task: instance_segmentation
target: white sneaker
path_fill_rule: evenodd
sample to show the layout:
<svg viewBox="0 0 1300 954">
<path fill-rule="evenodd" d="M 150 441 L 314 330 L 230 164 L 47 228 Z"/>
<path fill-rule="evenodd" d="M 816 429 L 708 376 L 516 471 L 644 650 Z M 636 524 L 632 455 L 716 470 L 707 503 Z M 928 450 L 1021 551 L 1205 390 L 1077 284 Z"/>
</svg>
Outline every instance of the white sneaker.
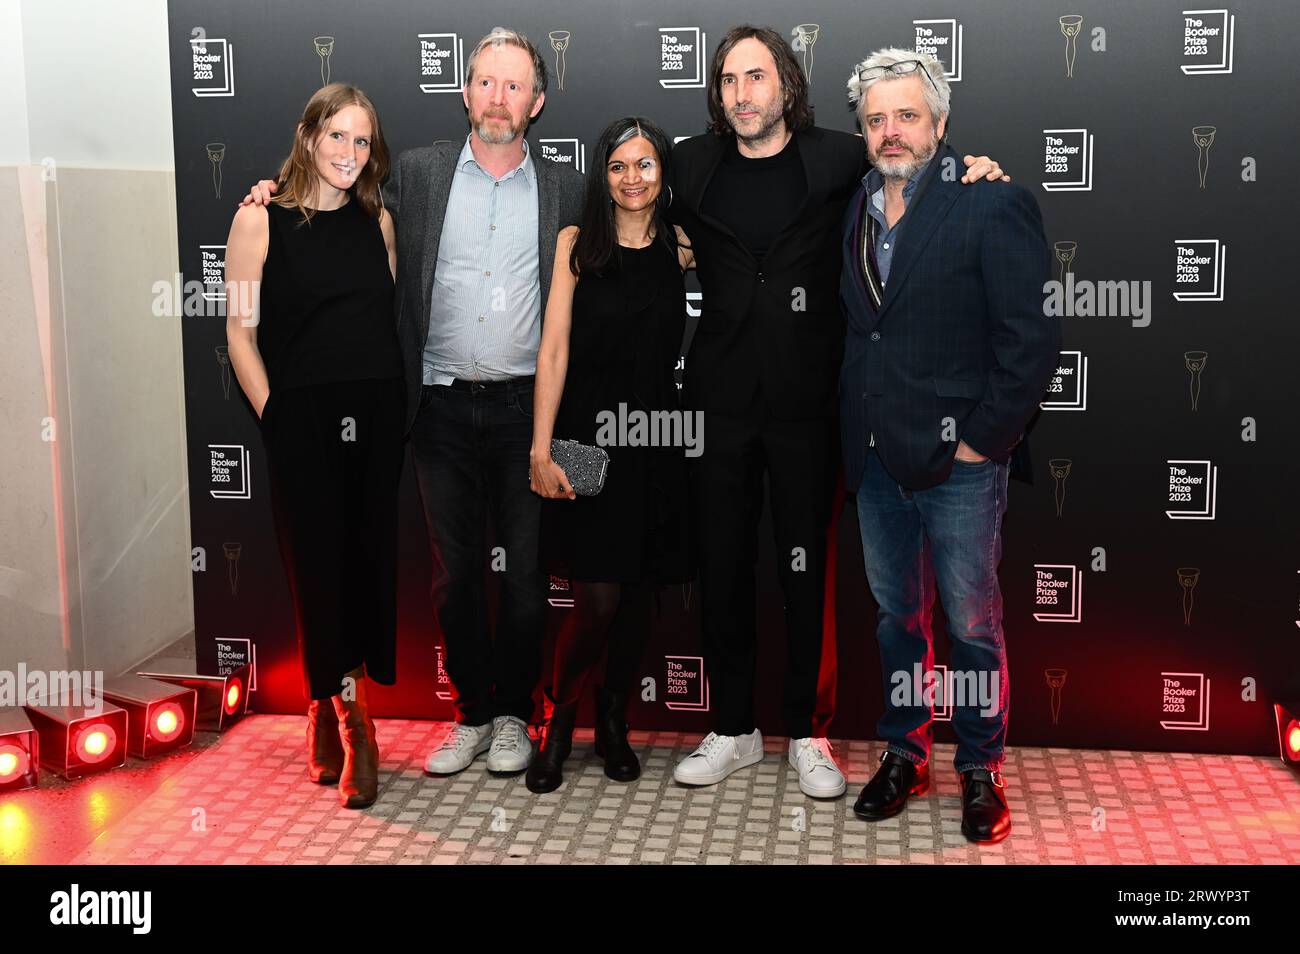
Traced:
<svg viewBox="0 0 1300 954">
<path fill-rule="evenodd" d="M 799 787 L 804 794 L 816 798 L 835 798 L 844 794 L 847 782 L 833 758 L 829 741 L 825 738 L 813 738 L 791 739 L 789 743 L 788 760 L 790 767 L 797 769 L 799 774 Z"/>
<path fill-rule="evenodd" d="M 492 723 L 476 726 L 458 723 L 444 739 L 440 746 L 430 754 L 425 764 L 425 771 L 432 774 L 454 774 L 468 767 L 477 756 L 488 750 L 491 743 Z"/>
<path fill-rule="evenodd" d="M 515 773 L 527 769 L 533 757 L 533 744 L 528 734 L 526 722 L 516 717 L 510 716 L 501 716 L 494 718 L 491 729 L 491 742 L 487 762 L 488 772 L 505 773 Z"/>
<path fill-rule="evenodd" d="M 735 736 L 725 736 L 710 732 L 701 742 L 697 749 L 676 766 L 673 776 L 678 783 L 690 785 L 710 785 L 721 781 L 737 770 L 761 761 L 764 755 L 761 732 L 756 729 L 752 733 Z"/>
</svg>

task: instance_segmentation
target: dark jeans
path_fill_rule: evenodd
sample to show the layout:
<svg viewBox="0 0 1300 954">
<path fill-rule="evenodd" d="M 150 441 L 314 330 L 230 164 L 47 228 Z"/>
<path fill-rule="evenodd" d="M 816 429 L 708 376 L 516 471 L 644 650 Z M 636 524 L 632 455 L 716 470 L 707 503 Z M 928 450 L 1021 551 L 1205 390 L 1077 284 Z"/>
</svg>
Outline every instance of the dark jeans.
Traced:
<svg viewBox="0 0 1300 954">
<path fill-rule="evenodd" d="M 498 716 L 511 715 L 529 722 L 534 708 L 532 695 L 540 674 L 546 590 L 538 556 L 541 498 L 530 490 L 528 471 L 532 431 L 533 380 L 529 378 L 459 389 L 449 386 L 424 386 L 410 441 L 429 534 L 434 566 L 433 603 L 446 646 L 445 666 L 455 690 L 460 722 L 481 726 Z M 490 635 L 484 576 L 487 572 L 496 572 L 501 588 L 494 637 Z M 488 552 L 488 518 L 494 527 L 496 548 Z"/>
<path fill-rule="evenodd" d="M 828 534 L 838 462 L 838 431 L 834 417 L 790 422 L 774 418 L 760 394 L 751 413 L 744 415 L 705 414 L 703 454 L 690 462 L 699 545 L 704 645 L 715 731 L 726 736 L 747 733 L 755 729 L 754 698 L 757 641 L 755 567 L 757 555 L 757 530 L 763 504 L 764 475 L 768 481 L 777 567 L 785 604 L 786 656 L 783 704 L 783 729 L 792 739 L 824 734 L 824 726 L 814 726 L 827 598 L 825 575 Z"/>
<path fill-rule="evenodd" d="M 996 571 L 1002 555 L 1001 525 L 1007 504 L 1008 465 L 988 460 L 975 465 L 955 460 L 951 476 L 942 484 L 920 491 L 905 490 L 887 473 L 873 448 L 869 450 L 857 500 L 867 578 L 879 608 L 877 630 L 886 707 L 877 729 L 891 751 L 917 764 L 928 761 L 932 738 L 932 706 L 924 691 L 934 664 L 931 613 L 936 586 L 947 617 L 951 648 L 950 660 L 952 720 L 959 741 L 954 762 L 959 772 L 972 768 L 999 769 L 1003 760 L 1009 705 L 1008 672 L 1003 629 L 1003 605 Z"/>
</svg>

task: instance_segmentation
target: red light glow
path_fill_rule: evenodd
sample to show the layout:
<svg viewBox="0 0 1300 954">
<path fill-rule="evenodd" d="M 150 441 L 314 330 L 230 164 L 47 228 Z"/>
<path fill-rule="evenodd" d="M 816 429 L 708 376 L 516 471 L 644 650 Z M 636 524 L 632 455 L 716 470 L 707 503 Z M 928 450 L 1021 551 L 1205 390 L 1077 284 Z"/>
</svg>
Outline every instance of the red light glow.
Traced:
<svg viewBox="0 0 1300 954">
<path fill-rule="evenodd" d="M 93 764 L 103 761 L 112 753 L 116 746 L 117 736 L 112 727 L 104 723 L 95 723 L 84 726 L 77 735 L 76 754 L 85 762 Z"/>
<path fill-rule="evenodd" d="M 230 715 L 234 714 L 237 710 L 241 694 L 241 686 L 238 680 L 232 681 L 227 690 L 225 700 L 225 708 L 226 714 Z"/>
</svg>

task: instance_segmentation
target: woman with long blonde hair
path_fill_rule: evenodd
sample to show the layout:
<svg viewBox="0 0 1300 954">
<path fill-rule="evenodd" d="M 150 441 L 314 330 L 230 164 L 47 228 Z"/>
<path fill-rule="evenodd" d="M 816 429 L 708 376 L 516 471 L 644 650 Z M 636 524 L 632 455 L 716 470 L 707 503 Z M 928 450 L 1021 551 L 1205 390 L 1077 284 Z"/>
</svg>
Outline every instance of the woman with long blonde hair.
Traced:
<svg viewBox="0 0 1300 954">
<path fill-rule="evenodd" d="M 258 415 L 267 457 L 277 535 L 291 592 L 308 699 L 308 765 L 312 781 L 338 784 L 343 805 L 364 808 L 378 797 L 378 749 L 365 691 L 366 677 L 385 685 L 395 682 L 397 492 L 403 455 L 404 387 L 393 309 L 396 252 L 393 219 L 381 205 L 380 184 L 388 174 L 389 158 L 373 102 L 356 87 L 331 83 L 314 94 L 304 109 L 269 205 L 245 204 L 236 213 L 227 244 L 227 335 L 231 362 L 244 393 Z"/>
</svg>

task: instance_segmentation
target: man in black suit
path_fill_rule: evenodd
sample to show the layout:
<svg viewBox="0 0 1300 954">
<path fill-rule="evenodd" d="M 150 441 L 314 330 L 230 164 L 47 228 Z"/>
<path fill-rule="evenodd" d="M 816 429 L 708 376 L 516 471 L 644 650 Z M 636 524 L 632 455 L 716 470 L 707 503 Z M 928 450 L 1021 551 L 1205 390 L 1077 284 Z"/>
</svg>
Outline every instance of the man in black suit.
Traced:
<svg viewBox="0 0 1300 954">
<path fill-rule="evenodd" d="M 862 139 L 813 125 L 806 80 L 787 42 L 771 29 L 742 26 L 728 31 L 712 58 L 709 93 L 711 132 L 679 143 L 673 154 L 674 215 L 692 244 L 703 294 L 703 311 L 688 353 L 684 381 L 685 406 L 704 413 L 704 453 L 693 460 L 692 480 L 700 542 L 703 626 L 716 729 L 674 771 L 681 784 L 712 784 L 763 757 L 753 706 L 756 631 L 754 570 L 764 474 L 768 477 L 787 632 L 787 666 L 783 705 L 789 764 L 798 769 L 802 791 L 814 797 L 838 797 L 846 786 L 824 736 L 827 716 L 814 726 L 822 651 L 825 609 L 826 552 L 837 468 L 836 382 L 843 348 L 843 320 L 837 300 L 840 265 L 837 230 L 847 201 L 866 169 Z M 990 162 L 971 172 L 1002 176 Z"/>
<path fill-rule="evenodd" d="M 933 56 L 886 48 L 861 63 L 849 85 L 874 167 L 845 211 L 841 295 L 848 322 L 840 395 L 846 488 L 856 493 L 867 576 L 876 602 L 886 709 L 877 729 L 888 744 L 879 768 L 856 802 L 855 813 L 869 820 L 891 817 L 929 784 L 932 709 L 940 683 L 933 668 L 931 609 L 936 588 L 943 602 L 952 646 L 943 691 L 959 741 L 955 761 L 962 791 L 964 834 L 974 842 L 997 842 L 1008 835 L 1011 823 L 1001 776 L 1009 699 L 998 568 L 1010 460 L 1045 390 L 1060 349 L 1060 323 L 1043 312 L 1043 287 L 1049 276 L 1049 255 L 1038 205 L 1022 186 L 992 181 L 964 189 L 955 182 L 956 153 L 943 142 L 949 113 L 949 85 Z"/>
</svg>

